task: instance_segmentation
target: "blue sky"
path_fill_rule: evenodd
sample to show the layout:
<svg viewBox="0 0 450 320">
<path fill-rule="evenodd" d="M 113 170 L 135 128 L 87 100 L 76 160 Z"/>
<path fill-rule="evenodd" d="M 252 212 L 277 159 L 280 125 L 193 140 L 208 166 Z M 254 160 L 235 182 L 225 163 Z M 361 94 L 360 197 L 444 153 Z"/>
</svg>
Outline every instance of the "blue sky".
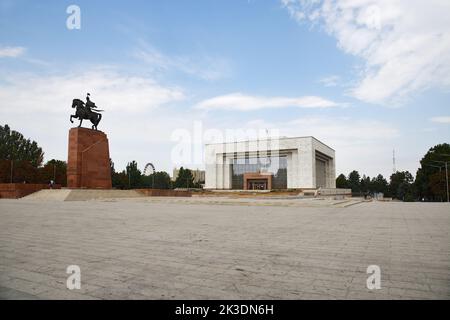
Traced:
<svg viewBox="0 0 450 320">
<path fill-rule="evenodd" d="M 450 25 L 447 18 L 450 13 L 449 1 L 375 1 L 371 0 L 279 1 L 47 1 L 0 1 L 0 119 L 5 123 L 38 141 L 45 151 L 46 159 L 66 159 L 71 99 L 84 97 L 89 91 L 94 102 L 106 111 L 99 127 L 109 135 L 111 156 L 119 170 L 129 161 L 136 160 L 142 169 L 147 162 L 153 162 L 158 170 L 170 171 L 180 164 L 202 168 L 201 148 L 212 129 L 221 132 L 243 129 L 266 130 L 289 136 L 313 135 L 336 150 L 337 174 L 355 169 L 372 176 L 378 173 L 388 176 L 392 171 L 392 148 L 396 150 L 397 169 L 415 172 L 424 153 L 433 145 L 450 141 Z M 66 7 L 76 4 L 81 10 L 81 30 L 68 30 Z M 180 134 L 193 150 L 182 162 L 176 154 Z M 200 126 L 201 138 L 196 137 L 194 128 Z"/>
</svg>

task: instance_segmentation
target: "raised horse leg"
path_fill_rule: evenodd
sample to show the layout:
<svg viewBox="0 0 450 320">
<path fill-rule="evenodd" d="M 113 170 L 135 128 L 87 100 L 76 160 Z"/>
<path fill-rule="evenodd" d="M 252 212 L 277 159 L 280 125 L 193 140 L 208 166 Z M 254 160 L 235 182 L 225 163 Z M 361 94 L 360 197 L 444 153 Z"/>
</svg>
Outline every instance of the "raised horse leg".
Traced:
<svg viewBox="0 0 450 320">
<path fill-rule="evenodd" d="M 96 117 L 91 118 L 91 122 L 93 123 L 92 128 L 93 129 L 97 130 L 98 123 L 100 122 L 102 115 L 100 114 L 95 114 Z"/>
<path fill-rule="evenodd" d="M 94 130 L 96 130 L 97 129 L 96 124 L 96 119 L 97 117 L 94 113 L 90 118 L 91 124 L 92 122 L 92 127 L 90 127 Z"/>
<path fill-rule="evenodd" d="M 97 118 L 95 126 L 97 131 L 97 126 L 99 123 L 102 117 L 102 114 L 98 114 L 98 118 Z"/>
</svg>

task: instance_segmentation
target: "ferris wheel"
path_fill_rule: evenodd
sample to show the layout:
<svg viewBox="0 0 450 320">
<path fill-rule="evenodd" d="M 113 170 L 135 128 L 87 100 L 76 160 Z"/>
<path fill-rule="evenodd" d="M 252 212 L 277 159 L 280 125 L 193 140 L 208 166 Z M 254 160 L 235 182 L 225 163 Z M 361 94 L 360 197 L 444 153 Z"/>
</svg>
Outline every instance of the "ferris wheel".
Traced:
<svg viewBox="0 0 450 320">
<path fill-rule="evenodd" d="M 155 173 L 155 168 L 153 164 L 151 163 L 147 163 L 144 169 L 143 174 L 146 176 L 150 176 L 150 175 Z"/>
</svg>

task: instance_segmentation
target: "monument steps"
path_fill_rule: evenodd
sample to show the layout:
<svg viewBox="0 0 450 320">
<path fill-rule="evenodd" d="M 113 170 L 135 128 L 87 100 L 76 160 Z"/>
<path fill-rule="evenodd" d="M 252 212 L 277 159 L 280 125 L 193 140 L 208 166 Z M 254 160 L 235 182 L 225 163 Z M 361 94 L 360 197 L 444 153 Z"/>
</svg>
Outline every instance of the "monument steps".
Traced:
<svg viewBox="0 0 450 320">
<path fill-rule="evenodd" d="M 145 196 L 134 190 L 124 190 L 104 189 L 106 190 L 98 189 L 73 189 L 65 200 L 66 201 L 83 201 L 90 200 L 107 199 L 130 198 L 144 197 Z"/>
<path fill-rule="evenodd" d="M 144 197 L 144 195 L 134 190 L 118 190 L 110 189 L 106 190 L 98 189 L 58 189 L 60 190 L 52 189 L 47 189 L 45 190 L 41 190 L 22 198 L 22 200 L 57 201 L 75 201 L 98 200 L 107 199 L 130 198 Z"/>
<path fill-rule="evenodd" d="M 33 193 L 22 198 L 20 199 L 29 200 L 37 200 L 60 201 L 64 201 L 71 191 L 72 190 L 64 189 L 45 189 Z"/>
</svg>

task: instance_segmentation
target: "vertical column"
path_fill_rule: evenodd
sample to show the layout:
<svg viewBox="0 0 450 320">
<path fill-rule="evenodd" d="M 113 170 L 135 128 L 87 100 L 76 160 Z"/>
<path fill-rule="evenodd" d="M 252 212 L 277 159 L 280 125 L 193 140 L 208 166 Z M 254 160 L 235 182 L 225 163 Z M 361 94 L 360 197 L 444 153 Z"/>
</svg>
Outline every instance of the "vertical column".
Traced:
<svg viewBox="0 0 450 320">
<path fill-rule="evenodd" d="M 223 189 L 224 185 L 223 183 L 224 171 L 224 166 L 223 155 L 222 153 L 218 153 L 217 155 L 216 153 L 216 188 L 219 189 Z"/>
<path fill-rule="evenodd" d="M 287 188 L 300 188 L 301 186 L 301 177 L 299 167 L 299 153 L 297 149 L 289 153 L 287 157 Z"/>
<path fill-rule="evenodd" d="M 328 161 L 327 170 L 327 187 L 332 188 L 336 188 L 336 184 L 335 163 L 335 159 L 334 157 Z"/>
<path fill-rule="evenodd" d="M 223 188 L 226 189 L 231 189 L 231 160 L 229 157 L 225 156 L 223 167 L 223 177 L 224 175 L 223 184 Z"/>
<path fill-rule="evenodd" d="M 217 170 L 216 156 L 215 149 L 213 145 L 207 145 L 205 149 L 205 188 L 208 189 L 216 189 L 217 187 L 217 175 L 216 168 Z"/>
<path fill-rule="evenodd" d="M 286 171 L 287 179 L 287 188 L 294 188 L 293 179 L 293 168 L 292 153 L 288 153 L 286 159 L 287 157 L 287 167 Z"/>
<path fill-rule="evenodd" d="M 314 149 L 312 143 L 312 139 L 302 139 L 301 143 L 297 150 L 298 154 L 298 158 L 299 172 L 298 171 L 299 179 L 299 186 L 297 187 L 304 188 L 315 188 L 315 158 Z"/>
</svg>

